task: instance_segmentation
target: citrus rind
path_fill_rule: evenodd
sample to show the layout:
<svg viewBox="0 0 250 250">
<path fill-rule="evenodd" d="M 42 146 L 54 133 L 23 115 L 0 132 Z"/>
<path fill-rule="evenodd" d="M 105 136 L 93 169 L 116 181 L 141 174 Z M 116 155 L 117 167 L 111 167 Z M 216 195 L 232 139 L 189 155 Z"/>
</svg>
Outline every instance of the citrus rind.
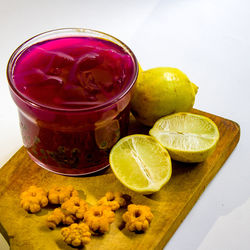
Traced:
<svg viewBox="0 0 250 250">
<path fill-rule="evenodd" d="M 215 149 L 219 139 L 219 131 L 216 125 L 212 120 L 207 117 L 200 115 L 194 114 L 187 112 L 180 112 L 174 114 L 163 117 L 157 121 L 153 127 L 149 132 L 149 134 L 158 140 L 168 151 L 172 159 L 177 161 L 194 163 L 195 162 L 201 162 L 205 160 Z"/>
<path fill-rule="evenodd" d="M 169 180 L 171 176 L 172 172 L 172 165 L 170 156 L 167 150 L 158 142 L 152 136 L 135 134 L 123 138 L 118 141 L 112 149 L 110 153 L 110 165 L 115 175 L 123 185 L 132 190 L 139 193 L 148 194 L 156 192 L 160 190 Z"/>
</svg>

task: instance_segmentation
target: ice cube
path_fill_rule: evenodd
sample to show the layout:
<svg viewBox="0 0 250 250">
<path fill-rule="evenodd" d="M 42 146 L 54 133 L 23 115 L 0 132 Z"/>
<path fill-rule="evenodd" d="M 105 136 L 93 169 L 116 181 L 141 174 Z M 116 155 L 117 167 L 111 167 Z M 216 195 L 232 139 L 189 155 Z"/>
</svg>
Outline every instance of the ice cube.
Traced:
<svg viewBox="0 0 250 250">
<path fill-rule="evenodd" d="M 101 55 L 94 52 L 89 52 L 89 53 L 82 55 L 84 56 L 79 57 L 77 61 L 75 62 L 70 71 L 68 79 L 71 82 L 78 82 L 77 75 L 81 74 L 81 72 L 89 70 L 94 68 L 101 64 L 103 60 L 103 58 Z"/>
<path fill-rule="evenodd" d="M 83 71 L 89 70 L 96 67 L 97 66 L 102 63 L 104 59 L 103 58 L 101 55 L 94 52 L 90 52 L 86 54 L 85 54 L 78 59 L 76 63 L 76 68 L 77 66 L 78 70 Z"/>
<path fill-rule="evenodd" d="M 75 101 L 84 100 L 85 98 L 85 93 L 82 87 L 74 85 L 75 84 L 65 83 L 62 88 L 60 93 L 58 94 L 66 101 Z"/>
<path fill-rule="evenodd" d="M 86 71 L 88 72 L 81 72 L 78 77 L 78 78 L 80 82 L 82 87 L 90 94 L 94 94 L 99 92 L 100 91 L 100 87 L 97 84 L 95 80 L 94 74 L 92 72 Z"/>
<path fill-rule="evenodd" d="M 57 76 L 53 76 L 47 75 L 45 76 L 47 77 L 45 81 L 49 82 L 53 84 L 63 85 L 64 82 L 62 78 Z"/>
<path fill-rule="evenodd" d="M 41 61 L 42 61 L 46 62 L 44 71 L 47 73 L 48 72 L 51 70 L 53 71 L 53 69 L 58 68 L 62 68 L 66 66 L 71 65 L 74 63 L 75 59 L 71 56 L 65 53 L 58 51 L 48 51 L 40 47 L 35 48 L 38 50 L 39 50 L 40 54 L 39 56 Z"/>
<path fill-rule="evenodd" d="M 28 71 L 19 73 L 20 72 L 16 72 L 14 76 L 15 81 L 18 82 L 24 83 L 26 86 L 30 84 L 44 82 L 42 81 L 46 80 L 46 76 L 42 70 L 40 69 L 34 68 Z"/>
</svg>

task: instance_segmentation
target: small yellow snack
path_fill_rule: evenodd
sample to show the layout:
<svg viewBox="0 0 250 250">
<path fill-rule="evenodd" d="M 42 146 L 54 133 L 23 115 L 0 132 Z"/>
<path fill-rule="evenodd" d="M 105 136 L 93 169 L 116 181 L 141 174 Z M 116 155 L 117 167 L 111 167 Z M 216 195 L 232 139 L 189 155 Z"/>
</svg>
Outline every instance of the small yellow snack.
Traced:
<svg viewBox="0 0 250 250">
<path fill-rule="evenodd" d="M 65 210 L 65 214 L 68 215 L 73 215 L 77 218 L 79 219 L 83 219 L 84 217 L 85 212 L 88 210 L 88 205 L 85 201 L 81 199 L 77 196 L 72 196 L 69 200 L 65 201 L 62 205 L 61 208 Z"/>
<path fill-rule="evenodd" d="M 123 214 L 123 220 L 125 221 L 126 225 L 125 227 L 130 231 L 139 231 L 137 232 L 145 231 L 149 226 L 153 218 L 153 213 L 152 215 L 150 207 L 142 205 L 140 205 L 130 204 L 128 207 L 128 211 Z"/>
<path fill-rule="evenodd" d="M 67 225 L 73 224 L 76 220 L 76 217 L 72 215 L 66 215 L 62 209 L 60 208 L 56 208 L 47 218 L 47 226 L 51 229 L 55 229 L 57 225 L 59 225 L 61 223 Z"/>
<path fill-rule="evenodd" d="M 91 234 L 89 231 L 89 227 L 85 223 L 81 223 L 79 224 L 75 223 L 73 224 L 72 224 L 68 227 L 62 228 L 61 233 L 66 243 L 75 247 L 83 246 L 84 245 L 88 244 L 91 240 Z"/>
<path fill-rule="evenodd" d="M 43 206 L 44 207 L 47 206 L 48 203 L 47 192 L 42 188 L 34 186 L 30 186 L 28 190 L 24 191 L 20 196 L 21 200 L 20 204 L 25 210 L 30 212 L 33 213 L 39 212 Z"/>
<path fill-rule="evenodd" d="M 56 186 L 50 189 L 48 193 L 48 199 L 51 204 L 61 204 L 66 201 L 70 199 L 70 198 L 74 196 L 78 196 L 78 194 L 77 190 L 74 189 L 73 186 L 69 185 L 70 186 Z"/>
<path fill-rule="evenodd" d="M 107 192 L 104 197 L 103 197 L 99 200 L 97 204 L 100 205 L 108 206 L 114 211 L 118 210 L 119 208 L 126 205 L 126 200 L 122 197 L 122 193 L 118 192 Z"/>
<path fill-rule="evenodd" d="M 84 218 L 86 223 L 93 232 L 94 233 L 104 233 L 109 231 L 109 227 L 112 222 L 113 222 L 115 218 L 115 214 L 111 209 L 110 207 L 104 206 L 93 206 L 86 212 Z"/>
</svg>

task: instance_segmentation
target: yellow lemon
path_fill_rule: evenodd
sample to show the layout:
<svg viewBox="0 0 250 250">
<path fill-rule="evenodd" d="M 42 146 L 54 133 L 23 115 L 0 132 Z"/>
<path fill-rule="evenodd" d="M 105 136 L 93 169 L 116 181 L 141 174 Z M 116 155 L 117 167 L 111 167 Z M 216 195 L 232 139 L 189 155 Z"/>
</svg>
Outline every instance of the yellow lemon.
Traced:
<svg viewBox="0 0 250 250">
<path fill-rule="evenodd" d="M 175 68 L 165 67 L 160 67 L 140 72 L 140 76 L 137 81 L 131 102 L 131 106 L 132 112 L 136 119 L 143 124 L 148 126 L 152 126 L 158 119 L 169 114 L 182 111 L 190 111 L 194 104 L 195 100 L 195 96 L 197 92 L 198 88 L 195 84 L 193 84 L 183 72 Z"/>
</svg>

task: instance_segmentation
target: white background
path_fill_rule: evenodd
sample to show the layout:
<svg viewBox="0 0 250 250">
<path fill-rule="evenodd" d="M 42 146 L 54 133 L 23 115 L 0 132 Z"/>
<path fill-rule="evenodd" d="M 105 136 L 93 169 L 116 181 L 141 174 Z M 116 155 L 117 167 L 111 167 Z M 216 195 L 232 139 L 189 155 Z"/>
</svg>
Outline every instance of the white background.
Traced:
<svg viewBox="0 0 250 250">
<path fill-rule="evenodd" d="M 27 0 L 0 0 L 0 22 L 1 28 L 0 51 L 0 162 L 1 166 L 21 147 L 22 143 L 20 135 L 16 108 L 10 97 L 5 71 L 9 57 L 16 47 L 29 38 L 41 32 L 56 28 L 69 27 L 81 27 L 99 30 L 115 36 L 127 44 L 134 52 L 144 70 L 159 66 L 167 66 L 176 67 L 184 71 L 193 82 L 200 87 L 195 104 L 195 108 L 236 121 L 241 126 L 241 138 L 238 145 L 223 167 L 209 185 L 179 228 L 166 246 L 166 250 L 191 250 L 195 249 L 204 250 L 246 250 L 250 249 L 250 172 L 250 155 L 249 150 L 250 132 L 250 113 L 249 109 L 250 85 L 250 0 L 128 0 L 124 1 L 116 0 L 45 0 L 41 1 Z"/>
</svg>

